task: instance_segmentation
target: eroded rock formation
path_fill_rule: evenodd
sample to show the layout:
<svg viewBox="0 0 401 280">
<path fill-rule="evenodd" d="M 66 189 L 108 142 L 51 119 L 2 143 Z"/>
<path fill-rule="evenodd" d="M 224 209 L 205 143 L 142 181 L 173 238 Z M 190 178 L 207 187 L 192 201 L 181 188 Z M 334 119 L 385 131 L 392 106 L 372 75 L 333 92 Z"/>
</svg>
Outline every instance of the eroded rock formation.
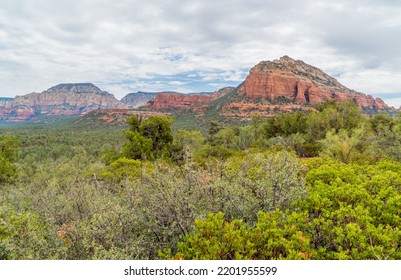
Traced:
<svg viewBox="0 0 401 280">
<path fill-rule="evenodd" d="M 370 108 L 379 111 L 388 107 L 380 98 L 374 98 L 371 96 L 351 90 L 342 85 L 335 79 L 326 74 L 321 70 L 305 63 L 299 60 L 294 60 L 286 55 L 278 60 L 270 61 L 262 61 L 251 69 L 249 74 L 242 86 L 238 89 L 238 94 L 253 99 L 263 98 L 272 101 L 279 100 L 297 104 L 317 104 L 329 99 L 334 99 L 340 102 L 348 100 L 353 100 L 359 108 Z"/>
<path fill-rule="evenodd" d="M 128 106 L 120 102 L 111 94 L 102 90 L 90 83 L 79 83 L 77 84 L 60 84 L 40 93 L 32 93 L 21 96 L 16 96 L 13 101 L 5 106 L 0 102 L 0 118 L 8 120 L 19 121 L 29 119 L 36 116 L 49 115 L 82 115 L 97 109 L 126 109 Z"/>
<path fill-rule="evenodd" d="M 229 91 L 234 89 L 231 87 L 226 87 L 212 93 L 192 94 L 170 93 L 161 93 L 157 94 L 153 100 L 149 104 L 152 108 L 156 110 L 167 109 L 188 109 L 193 108 L 197 105 L 203 104 L 214 100 L 224 95 Z M 202 106 L 207 109 L 207 106 Z"/>
</svg>

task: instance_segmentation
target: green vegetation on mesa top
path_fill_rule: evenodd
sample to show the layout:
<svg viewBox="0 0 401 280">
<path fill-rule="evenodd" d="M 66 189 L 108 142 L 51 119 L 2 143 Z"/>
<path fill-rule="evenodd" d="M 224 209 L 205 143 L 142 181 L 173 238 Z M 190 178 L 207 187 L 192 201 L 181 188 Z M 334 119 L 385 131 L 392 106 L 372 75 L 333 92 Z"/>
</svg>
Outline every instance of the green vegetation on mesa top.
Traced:
<svg viewBox="0 0 401 280">
<path fill-rule="evenodd" d="M 255 117 L 248 125 L 228 126 L 216 121 L 207 122 L 204 132 L 175 128 L 172 117 L 155 116 L 147 119 L 129 118 L 126 127 L 87 127 L 75 124 L 20 126 L 0 129 L 0 259 L 317 259 L 401 259 L 400 231 L 401 213 L 401 120 L 398 116 L 377 115 L 366 119 L 352 103 L 337 104 L 330 102 L 318 106 L 316 111 L 282 114 L 269 118 Z"/>
</svg>

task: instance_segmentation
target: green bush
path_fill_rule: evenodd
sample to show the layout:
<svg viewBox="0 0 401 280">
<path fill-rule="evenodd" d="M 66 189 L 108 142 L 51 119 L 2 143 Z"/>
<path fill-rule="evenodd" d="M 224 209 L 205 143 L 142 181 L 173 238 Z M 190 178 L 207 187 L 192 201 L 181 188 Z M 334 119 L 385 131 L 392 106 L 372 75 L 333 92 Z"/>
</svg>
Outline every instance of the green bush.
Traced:
<svg viewBox="0 0 401 280">
<path fill-rule="evenodd" d="M 231 260 L 254 260 L 258 259 L 262 260 L 285 259 L 308 259 L 312 257 L 312 253 L 310 247 L 308 238 L 303 235 L 292 222 L 292 218 L 298 222 L 306 220 L 304 215 L 293 214 L 290 218 L 284 219 L 284 214 L 280 211 L 276 211 L 272 213 L 266 213 L 260 212 L 258 221 L 255 227 L 246 226 L 241 220 L 224 221 L 224 213 L 210 214 L 206 220 L 201 221 L 199 220 L 195 221 L 196 232 L 186 236 L 184 242 L 180 242 L 176 253 L 172 256 L 170 250 L 161 251 L 159 254 L 161 258 L 182 259 Z"/>
</svg>

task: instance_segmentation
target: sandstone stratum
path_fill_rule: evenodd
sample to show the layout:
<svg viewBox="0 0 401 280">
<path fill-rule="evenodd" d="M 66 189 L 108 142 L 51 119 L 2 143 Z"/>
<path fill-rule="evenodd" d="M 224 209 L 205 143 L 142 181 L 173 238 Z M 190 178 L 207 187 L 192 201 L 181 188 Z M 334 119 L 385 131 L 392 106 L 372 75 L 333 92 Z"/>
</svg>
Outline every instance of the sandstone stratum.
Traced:
<svg viewBox="0 0 401 280">
<path fill-rule="evenodd" d="M 249 74 L 242 86 L 241 85 L 237 93 L 253 99 L 263 98 L 274 102 L 278 99 L 296 104 L 318 104 L 330 99 L 334 99 L 339 102 L 343 102 L 347 100 L 352 100 L 361 109 L 369 108 L 378 111 L 389 107 L 379 98 L 374 98 L 370 95 L 366 95 L 362 93 L 351 90 L 342 85 L 335 79 L 326 74 L 322 70 L 307 64 L 300 60 L 295 60 L 287 56 L 283 56 L 279 60 L 269 61 L 262 61 L 251 69 Z"/>
<path fill-rule="evenodd" d="M 127 105 L 117 100 L 113 94 L 101 90 L 91 83 L 74 83 L 72 84 L 60 84 L 40 93 L 36 92 L 21 96 L 17 96 L 10 102 L 4 104 L 0 102 L 0 119 L 12 121 L 20 121 L 42 116 L 78 115 L 83 115 L 93 110 L 100 109 L 128 109 Z"/>
<path fill-rule="evenodd" d="M 147 106 L 152 108 L 156 110 L 167 110 L 171 109 L 182 110 L 195 109 L 196 106 L 210 102 L 219 98 L 223 96 L 235 88 L 230 87 L 226 87 L 211 93 L 197 93 L 193 94 L 171 93 L 160 93 L 155 96 L 154 99 L 148 102 Z M 209 106 L 202 106 L 203 110 Z"/>
</svg>

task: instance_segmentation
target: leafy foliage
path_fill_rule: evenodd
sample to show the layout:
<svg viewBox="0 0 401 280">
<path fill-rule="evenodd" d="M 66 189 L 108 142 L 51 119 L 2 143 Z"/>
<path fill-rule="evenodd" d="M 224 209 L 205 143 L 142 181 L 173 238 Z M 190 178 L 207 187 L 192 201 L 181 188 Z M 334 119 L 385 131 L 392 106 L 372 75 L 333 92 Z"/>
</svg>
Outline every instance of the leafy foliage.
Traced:
<svg viewBox="0 0 401 280">
<path fill-rule="evenodd" d="M 16 138 L 8 135 L 0 135 L 0 184 L 8 181 L 12 179 L 16 174 L 16 169 L 14 164 L 18 159 L 18 142 Z"/>
<path fill-rule="evenodd" d="M 121 154 L 127 158 L 138 159 L 150 159 L 150 160 L 161 157 L 170 157 L 170 147 L 173 140 L 171 129 L 170 127 L 174 120 L 172 117 L 166 116 L 153 116 L 145 120 L 141 120 L 136 116 L 134 115 L 126 119 L 130 127 L 129 130 L 125 131 L 125 136 L 129 142 L 124 145 Z"/>
<path fill-rule="evenodd" d="M 38 259 L 47 258 L 51 259 L 57 257 L 57 253 L 55 249 L 57 246 L 57 240 L 52 234 L 49 225 L 45 223 L 39 215 L 29 212 L 22 212 L 18 213 L 1 206 L 0 211 L 0 259 L 6 260 L 9 259 Z"/>
<path fill-rule="evenodd" d="M 309 186 L 308 198 L 297 202 L 297 206 L 302 211 L 308 211 L 310 220 L 307 229 L 310 238 L 312 247 L 316 251 L 315 258 L 320 259 L 399 259 L 401 255 L 401 246 L 393 241 L 399 239 L 401 232 L 399 228 L 400 213 L 401 190 L 399 186 L 401 178 L 399 172 L 401 164 L 384 161 L 377 164 L 364 166 L 333 163 L 325 164 L 308 172 L 306 179 Z"/>
<path fill-rule="evenodd" d="M 196 231 L 185 238 L 185 241 L 178 244 L 177 252 L 173 257 L 170 250 L 166 250 L 160 253 L 162 258 L 182 259 L 238 260 L 267 259 L 309 259 L 312 255 L 308 239 L 291 223 L 292 219 L 299 220 L 303 220 L 306 218 L 301 215 L 292 214 L 291 218 L 283 219 L 283 214 L 280 210 L 272 213 L 259 213 L 259 218 L 256 226 L 252 227 L 247 226 L 240 220 L 235 220 L 228 222 L 223 219 L 223 213 L 219 213 L 215 215 L 210 214 L 206 220 L 202 221 L 199 220 L 195 221 Z"/>
<path fill-rule="evenodd" d="M 250 123 L 239 126 L 228 126 L 221 122 L 212 122 L 205 131 L 189 130 L 172 130 L 174 118 L 168 117 L 152 117 L 147 119 L 129 118 L 125 132 L 118 128 L 70 126 L 66 124 L 28 127 L 20 126 L 1 128 L 0 153 L 0 259 L 154 259 L 158 258 L 187 259 L 401 259 L 400 239 L 401 205 L 401 119 L 397 116 L 378 115 L 366 119 L 352 103 L 325 102 L 312 111 L 283 114 L 270 118 L 254 116 Z M 206 128 L 205 121 L 198 120 Z"/>
<path fill-rule="evenodd" d="M 401 236 L 399 225 L 401 218 L 401 178 L 398 173 L 401 168 L 401 164 L 383 161 L 377 164 L 364 166 L 333 163 L 323 164 L 317 168 L 309 171 L 306 177 L 308 184 L 308 197 L 300 199 L 293 203 L 294 211 L 286 211 L 260 212 L 258 221 L 255 226 L 248 226 L 240 220 L 227 221 L 223 219 L 223 214 L 211 215 L 205 221 L 195 221 L 196 231 L 186 236 L 185 241 L 178 244 L 177 252 L 173 255 L 168 250 L 161 253 L 162 257 L 181 259 L 336 259 L 401 259 L 401 246 L 397 241 Z"/>
</svg>

